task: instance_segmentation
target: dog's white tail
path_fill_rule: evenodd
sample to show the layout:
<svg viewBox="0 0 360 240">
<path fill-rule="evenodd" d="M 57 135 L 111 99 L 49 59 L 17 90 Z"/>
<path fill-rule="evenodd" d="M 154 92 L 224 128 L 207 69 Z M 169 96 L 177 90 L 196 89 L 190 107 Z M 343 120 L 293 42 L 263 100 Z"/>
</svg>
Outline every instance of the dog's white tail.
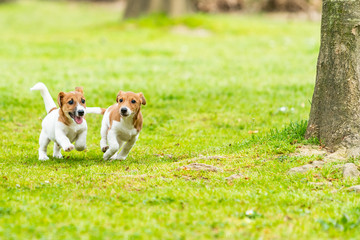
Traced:
<svg viewBox="0 0 360 240">
<path fill-rule="evenodd" d="M 35 90 L 39 90 L 43 98 L 47 114 L 48 113 L 54 108 L 57 108 L 55 103 L 50 94 L 47 88 L 42 82 L 38 82 L 31 88 L 30 89 L 31 91 Z"/>
<path fill-rule="evenodd" d="M 87 113 L 100 114 L 104 115 L 103 114 L 105 113 L 106 109 L 98 107 L 87 107 L 86 110 Z"/>
</svg>

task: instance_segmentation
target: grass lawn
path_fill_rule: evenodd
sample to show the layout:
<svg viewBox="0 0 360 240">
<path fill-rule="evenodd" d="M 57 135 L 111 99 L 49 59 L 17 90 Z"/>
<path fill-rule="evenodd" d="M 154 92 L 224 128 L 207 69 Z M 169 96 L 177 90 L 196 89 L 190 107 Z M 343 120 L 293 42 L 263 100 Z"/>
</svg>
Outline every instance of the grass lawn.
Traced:
<svg viewBox="0 0 360 240">
<path fill-rule="evenodd" d="M 290 155 L 296 150 L 297 143 L 310 143 L 303 139 L 314 85 L 321 23 L 257 15 L 195 15 L 171 20 L 158 16 L 121 22 L 119 10 L 105 6 L 58 2 L 41 2 L 25 1 L 0 5 L 0 204 L 0 239 L 7 239 L 202 239 L 210 238 L 231 239 L 299 239 L 358 238 L 360 210 L 359 196 L 344 189 L 349 186 L 359 184 L 360 180 L 344 180 L 327 169 L 318 169 L 302 175 L 287 175 L 288 170 L 319 158 Z M 30 92 L 29 88 L 39 81 L 45 82 L 55 100 L 59 91 L 71 91 L 77 86 L 83 86 L 88 106 L 106 107 L 114 103 L 119 90 L 143 92 L 148 104 L 143 107 L 144 128 L 137 143 L 125 161 L 104 162 L 99 148 L 101 116 L 87 115 L 88 126 L 87 151 L 64 153 L 65 158 L 60 160 L 52 158 L 44 163 L 37 159 L 38 140 L 45 111 L 40 92 Z M 215 166 L 224 170 L 219 172 L 193 171 L 179 168 L 195 161 Z M 309 182 L 327 182 L 330 178 L 333 184 L 315 187 Z M 242 174 L 241 178 L 230 181 L 225 178 L 238 173 Z M 201 156 L 223 156 L 211 159 L 192 159 Z M 52 143 L 47 154 L 52 155 Z"/>
</svg>

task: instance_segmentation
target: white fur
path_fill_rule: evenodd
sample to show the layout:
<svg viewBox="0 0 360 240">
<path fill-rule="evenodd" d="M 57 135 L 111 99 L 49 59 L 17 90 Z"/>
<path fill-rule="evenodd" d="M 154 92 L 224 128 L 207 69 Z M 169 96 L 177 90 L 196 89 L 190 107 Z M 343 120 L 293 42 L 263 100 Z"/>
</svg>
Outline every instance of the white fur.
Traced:
<svg viewBox="0 0 360 240">
<path fill-rule="evenodd" d="M 102 112 L 102 111 L 100 107 L 87 107 L 86 109 L 87 113 L 101 114 Z"/>
<path fill-rule="evenodd" d="M 87 108 L 83 107 L 82 105 L 78 103 L 76 107 L 76 113 L 75 113 L 78 117 L 78 112 L 79 110 L 83 110 L 84 112 L 84 117 L 87 112 Z"/>
<path fill-rule="evenodd" d="M 51 96 L 47 88 L 43 83 L 40 82 L 36 84 L 31 88 L 30 89 L 31 91 L 38 90 L 40 91 L 41 95 L 43 98 L 47 114 L 51 109 L 56 108 L 56 105 Z"/>
<path fill-rule="evenodd" d="M 114 160 L 125 160 L 136 141 L 138 139 L 139 133 L 134 127 L 133 122 L 133 114 L 125 118 L 123 117 L 120 118 L 120 122 L 114 120 L 110 129 L 109 109 L 107 109 L 105 113 L 102 121 L 101 132 L 101 137 L 100 146 L 103 152 L 105 151 L 103 156 L 104 160 L 108 160 L 110 158 Z M 117 151 L 123 146 L 122 150 L 119 152 Z"/>
<path fill-rule="evenodd" d="M 79 151 L 82 151 L 86 149 L 86 144 L 87 124 L 84 118 L 82 124 L 77 124 L 72 120 L 70 125 L 68 126 L 58 120 L 59 118 L 59 109 L 57 109 L 52 111 L 43 119 L 42 124 L 42 129 L 39 140 L 40 147 L 39 148 L 39 160 L 48 160 L 47 151 L 47 147 L 50 141 L 54 141 L 54 150 L 53 157 L 62 158 L 60 148 L 62 148 L 66 151 L 70 151 L 74 149 L 74 148 Z M 38 83 L 30 90 L 40 90 L 42 96 L 44 100 L 47 112 L 56 106 L 49 93 L 46 87 L 43 83 Z M 75 146 L 71 143 L 75 141 Z"/>
</svg>

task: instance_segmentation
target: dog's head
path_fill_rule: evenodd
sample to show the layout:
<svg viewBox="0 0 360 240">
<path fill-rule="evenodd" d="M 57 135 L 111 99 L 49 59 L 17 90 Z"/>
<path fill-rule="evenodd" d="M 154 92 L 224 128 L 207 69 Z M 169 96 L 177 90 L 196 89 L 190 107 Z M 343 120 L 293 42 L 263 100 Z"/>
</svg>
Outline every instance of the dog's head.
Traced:
<svg viewBox="0 0 360 240">
<path fill-rule="evenodd" d="M 84 96 L 82 87 L 76 87 L 74 91 L 66 93 L 64 92 L 60 92 L 58 96 L 58 102 L 60 109 L 64 112 L 65 116 L 73 120 L 75 123 L 80 124 L 83 122 L 86 111 L 85 97 Z"/>
<path fill-rule="evenodd" d="M 121 116 L 126 118 L 127 117 L 135 115 L 139 113 L 141 106 L 142 105 L 146 105 L 146 100 L 142 92 L 139 93 L 119 91 L 116 100 L 119 106 L 119 111 Z"/>
</svg>

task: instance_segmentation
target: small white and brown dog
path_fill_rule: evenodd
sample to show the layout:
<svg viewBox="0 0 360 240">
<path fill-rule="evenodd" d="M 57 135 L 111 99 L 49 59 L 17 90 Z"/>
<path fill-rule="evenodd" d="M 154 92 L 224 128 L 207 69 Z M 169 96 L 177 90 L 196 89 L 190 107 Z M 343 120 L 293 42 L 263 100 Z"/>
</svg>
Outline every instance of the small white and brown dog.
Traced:
<svg viewBox="0 0 360 240">
<path fill-rule="evenodd" d="M 39 148 L 39 160 L 48 160 L 47 151 L 47 147 L 51 140 L 54 142 L 53 158 L 62 158 L 61 147 L 64 151 L 68 152 L 74 149 L 81 151 L 85 150 L 86 146 L 87 124 L 84 117 L 85 117 L 86 112 L 91 113 L 103 114 L 106 109 L 96 108 L 86 108 L 86 105 L 82 87 L 76 87 L 74 91 L 66 93 L 64 92 L 60 92 L 57 99 L 59 108 L 57 108 L 47 88 L 43 83 L 39 82 L 33 86 L 30 90 L 39 90 L 44 100 L 47 115 L 42 122 L 42 129 L 39 140 L 40 147 Z M 71 143 L 75 142 L 75 146 Z"/>
<path fill-rule="evenodd" d="M 100 146 L 102 151 L 104 152 L 103 159 L 107 160 L 110 158 L 114 160 L 125 160 L 129 152 L 137 140 L 143 124 L 143 118 L 141 112 L 141 105 L 146 105 L 146 100 L 143 94 L 141 93 L 126 92 L 120 91 L 117 96 L 116 101 L 117 103 L 107 108 L 104 114 L 101 127 L 101 137 Z M 117 153 L 124 143 L 125 143 L 121 151 Z"/>
</svg>

